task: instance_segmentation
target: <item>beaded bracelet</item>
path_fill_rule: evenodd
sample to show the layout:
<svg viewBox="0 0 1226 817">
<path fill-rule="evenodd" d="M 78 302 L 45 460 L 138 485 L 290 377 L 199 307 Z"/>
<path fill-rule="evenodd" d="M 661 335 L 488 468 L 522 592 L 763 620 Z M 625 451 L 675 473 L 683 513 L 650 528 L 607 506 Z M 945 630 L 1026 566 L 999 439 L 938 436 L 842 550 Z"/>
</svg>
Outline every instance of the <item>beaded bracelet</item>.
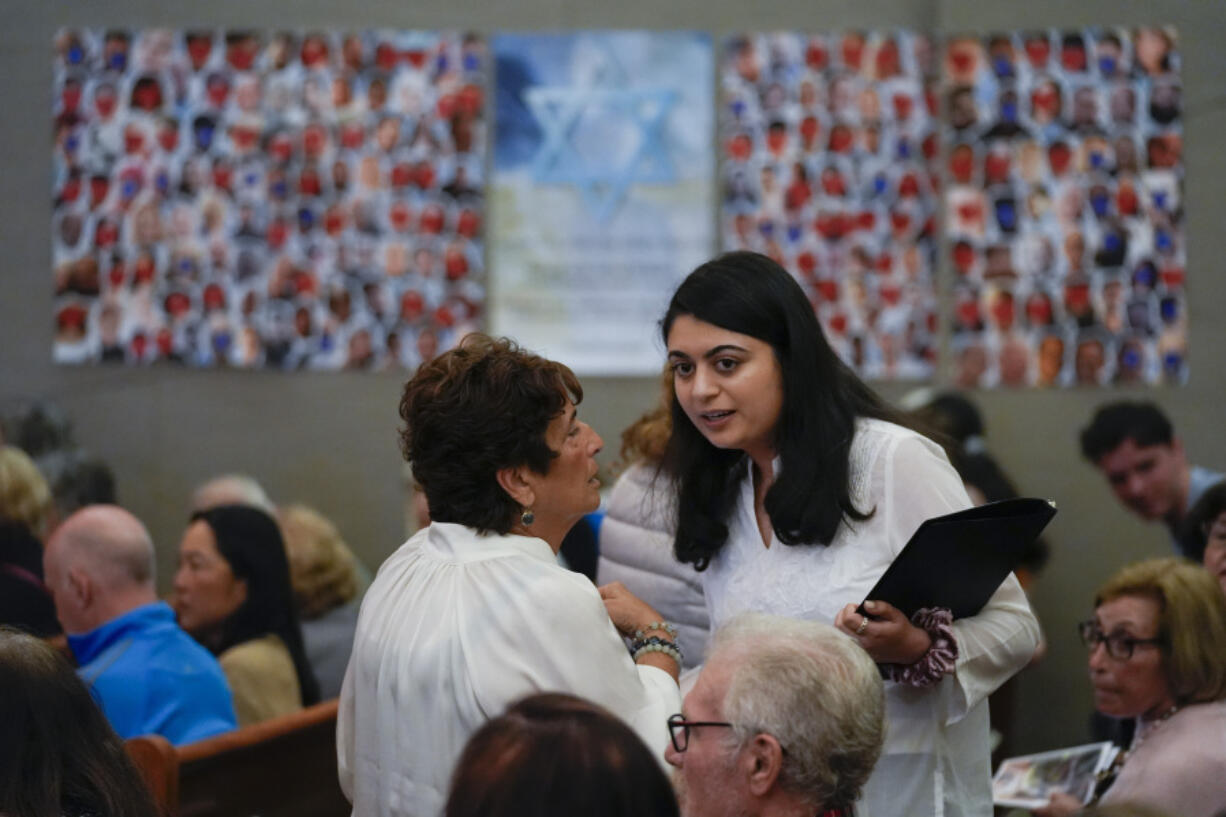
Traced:
<svg viewBox="0 0 1226 817">
<path fill-rule="evenodd" d="M 653 636 L 649 638 L 636 640 L 631 647 L 631 656 L 635 661 L 641 653 L 652 652 L 660 652 L 672 658 L 681 666 L 683 656 L 682 652 L 676 644 L 668 640 Z"/>
<path fill-rule="evenodd" d="M 912 618 L 912 623 L 927 632 L 933 643 L 920 659 L 911 665 L 888 664 L 880 666 L 885 679 L 909 686 L 921 688 L 930 686 L 938 682 L 946 675 L 954 671 L 959 652 L 958 645 L 952 629 L 952 614 L 947 608 L 924 608 L 917 611 Z"/>
<path fill-rule="evenodd" d="M 666 622 L 659 621 L 649 623 L 642 628 L 635 631 L 634 636 L 635 639 L 644 639 L 645 633 L 653 631 L 660 631 L 664 632 L 671 638 L 676 639 L 678 631 L 676 626 Z"/>
</svg>

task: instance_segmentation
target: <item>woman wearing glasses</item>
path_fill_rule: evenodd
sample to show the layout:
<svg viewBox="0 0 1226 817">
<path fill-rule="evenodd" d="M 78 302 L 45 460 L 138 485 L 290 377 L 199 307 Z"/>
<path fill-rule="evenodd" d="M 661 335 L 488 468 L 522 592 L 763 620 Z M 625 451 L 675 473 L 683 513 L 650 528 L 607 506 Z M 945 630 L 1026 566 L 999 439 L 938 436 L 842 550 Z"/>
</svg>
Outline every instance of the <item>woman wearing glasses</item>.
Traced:
<svg viewBox="0 0 1226 817">
<path fill-rule="evenodd" d="M 1212 576 L 1200 567 L 1174 557 L 1137 563 L 1120 570 L 1097 592 L 1094 617 L 1080 625 L 1081 638 L 1089 649 L 1089 669 L 1096 709 L 1111 717 L 1136 719 L 1131 743 L 1099 782 L 1098 802 L 1104 804 L 1136 802 L 1186 817 L 1214 817 L 1226 809 L 1226 599 Z M 1053 817 L 1072 814 L 1084 807 L 1076 799 L 1059 793 L 1039 815 Z"/>
</svg>

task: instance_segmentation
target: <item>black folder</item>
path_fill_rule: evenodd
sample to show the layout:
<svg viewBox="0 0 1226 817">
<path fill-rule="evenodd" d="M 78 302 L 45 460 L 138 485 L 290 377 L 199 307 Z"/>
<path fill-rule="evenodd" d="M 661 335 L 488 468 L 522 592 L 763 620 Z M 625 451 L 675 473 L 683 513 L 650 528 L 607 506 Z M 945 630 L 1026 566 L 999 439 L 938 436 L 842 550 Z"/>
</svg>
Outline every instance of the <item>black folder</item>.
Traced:
<svg viewBox="0 0 1226 817">
<path fill-rule="evenodd" d="M 884 601 L 899 609 L 909 618 L 919 609 L 927 607 L 950 608 L 955 619 L 976 615 L 1021 560 L 1027 549 L 1056 514 L 1055 503 L 1039 498 L 1017 498 L 994 502 L 926 520 L 919 527 L 865 599 Z"/>
</svg>

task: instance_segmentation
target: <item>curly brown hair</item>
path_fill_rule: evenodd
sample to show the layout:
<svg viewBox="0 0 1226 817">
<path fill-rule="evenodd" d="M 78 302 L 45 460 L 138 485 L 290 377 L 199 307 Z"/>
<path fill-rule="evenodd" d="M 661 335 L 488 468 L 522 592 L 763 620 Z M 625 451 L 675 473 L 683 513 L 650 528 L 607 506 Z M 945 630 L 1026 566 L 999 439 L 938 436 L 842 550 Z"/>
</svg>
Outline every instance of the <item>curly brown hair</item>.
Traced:
<svg viewBox="0 0 1226 817">
<path fill-rule="evenodd" d="M 514 341 L 476 333 L 468 335 L 457 347 L 422 365 L 405 386 L 400 404 L 402 452 L 427 499 L 431 520 L 462 524 L 484 532 L 508 533 L 521 508 L 500 486 L 496 474 L 504 468 L 522 466 L 544 475 L 557 455 L 544 438 L 550 422 L 564 411 L 568 401 L 579 404 L 584 392 L 570 368 L 521 349 Z"/>
</svg>

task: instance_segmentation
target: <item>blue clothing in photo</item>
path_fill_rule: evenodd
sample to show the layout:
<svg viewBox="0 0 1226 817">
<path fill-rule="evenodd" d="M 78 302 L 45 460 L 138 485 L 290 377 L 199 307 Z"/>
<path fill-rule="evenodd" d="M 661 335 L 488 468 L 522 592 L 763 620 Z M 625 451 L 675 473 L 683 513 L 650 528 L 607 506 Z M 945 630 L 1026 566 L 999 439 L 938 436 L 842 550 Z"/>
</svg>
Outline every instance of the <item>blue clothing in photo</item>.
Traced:
<svg viewBox="0 0 1226 817">
<path fill-rule="evenodd" d="M 177 746 L 236 729 L 237 723 L 230 690 L 217 659 L 177 625 L 172 609 L 162 601 L 140 606 L 88 633 L 68 636 L 68 642 L 80 666 L 78 671 L 117 733 L 124 739 L 144 734 L 160 734 Z"/>
</svg>

